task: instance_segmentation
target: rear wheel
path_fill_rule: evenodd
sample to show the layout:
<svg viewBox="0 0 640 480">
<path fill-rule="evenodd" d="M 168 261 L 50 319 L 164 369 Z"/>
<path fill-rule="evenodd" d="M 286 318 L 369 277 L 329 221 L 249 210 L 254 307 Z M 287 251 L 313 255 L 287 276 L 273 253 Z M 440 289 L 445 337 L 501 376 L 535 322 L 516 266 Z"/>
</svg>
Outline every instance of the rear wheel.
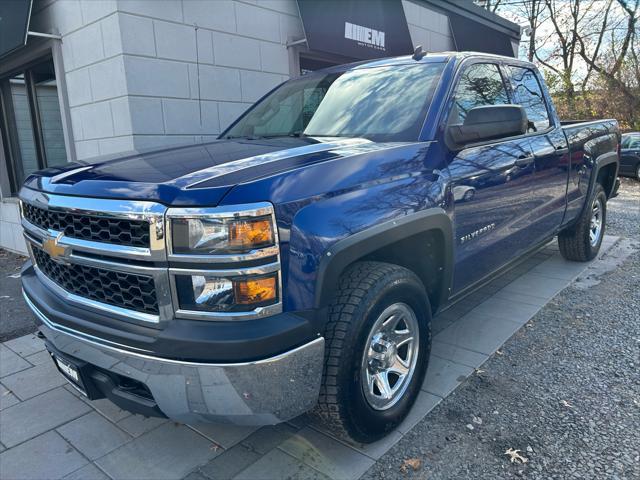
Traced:
<svg viewBox="0 0 640 480">
<path fill-rule="evenodd" d="M 567 260 L 584 262 L 592 260 L 597 254 L 600 248 L 604 234 L 606 221 L 606 195 L 604 189 L 600 184 L 596 184 L 592 196 L 588 205 L 584 210 L 576 225 L 568 229 L 561 232 L 558 236 L 558 242 L 562 256 Z"/>
<path fill-rule="evenodd" d="M 419 393 L 425 374 L 429 357 L 431 341 L 429 301 L 423 286 L 414 273 L 402 267 L 380 262 L 358 262 L 347 269 L 340 279 L 338 292 L 330 308 L 325 334 L 326 350 L 324 371 L 318 406 L 315 412 L 332 431 L 345 439 L 367 443 L 377 440 L 395 428 L 406 416 Z"/>
</svg>

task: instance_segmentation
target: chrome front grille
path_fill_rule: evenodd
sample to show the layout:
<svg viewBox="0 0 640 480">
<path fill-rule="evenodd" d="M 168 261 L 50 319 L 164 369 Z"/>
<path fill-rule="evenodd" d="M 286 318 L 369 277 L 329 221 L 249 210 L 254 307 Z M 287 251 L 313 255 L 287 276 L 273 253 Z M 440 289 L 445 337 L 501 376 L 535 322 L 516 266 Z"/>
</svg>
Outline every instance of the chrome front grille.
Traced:
<svg viewBox="0 0 640 480">
<path fill-rule="evenodd" d="M 175 277 L 182 275 L 229 276 L 240 277 L 263 272 L 280 270 L 279 249 L 277 245 L 243 255 L 215 255 L 206 257 L 171 254 L 171 243 L 168 237 L 167 217 L 175 210 L 154 202 L 86 198 L 48 194 L 24 188 L 20 192 L 22 219 L 25 237 L 38 278 L 55 293 L 69 302 L 87 308 L 108 313 L 125 321 L 160 328 L 167 322 L 177 317 L 201 320 L 242 320 L 271 315 L 282 311 L 282 302 L 253 310 L 240 312 L 200 313 L 181 310 L 175 285 Z M 211 212 L 231 211 L 234 207 L 217 207 Z M 251 261 L 252 267 L 234 267 Z"/>
<path fill-rule="evenodd" d="M 32 250 L 35 262 L 40 271 L 56 284 L 69 293 L 85 298 L 126 309 L 158 316 L 159 312 L 154 280 L 152 276 L 135 274 L 115 271 L 78 264 L 67 264 L 55 262 L 46 252 L 37 247 L 33 247 Z"/>
<path fill-rule="evenodd" d="M 23 214 L 25 219 L 32 224 L 44 230 L 54 230 L 62 233 L 67 237 L 85 240 L 131 246 L 149 248 L 150 242 L 149 222 L 143 220 L 121 219 L 77 214 L 66 211 L 49 210 L 25 203 L 23 207 Z"/>
</svg>

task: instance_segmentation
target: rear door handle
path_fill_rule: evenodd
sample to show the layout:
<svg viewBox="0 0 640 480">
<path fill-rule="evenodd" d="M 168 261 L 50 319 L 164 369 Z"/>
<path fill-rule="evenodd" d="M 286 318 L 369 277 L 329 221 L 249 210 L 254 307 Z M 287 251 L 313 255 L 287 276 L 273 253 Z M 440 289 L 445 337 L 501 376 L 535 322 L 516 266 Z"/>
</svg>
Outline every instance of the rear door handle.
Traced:
<svg viewBox="0 0 640 480">
<path fill-rule="evenodd" d="M 569 152 L 569 148 L 565 147 L 564 147 L 561 145 L 556 145 L 555 148 L 557 154 L 563 155 Z"/>
<path fill-rule="evenodd" d="M 522 167 L 527 166 L 531 164 L 535 161 L 535 157 L 533 156 L 523 156 L 518 158 L 515 162 L 515 166 Z"/>
</svg>

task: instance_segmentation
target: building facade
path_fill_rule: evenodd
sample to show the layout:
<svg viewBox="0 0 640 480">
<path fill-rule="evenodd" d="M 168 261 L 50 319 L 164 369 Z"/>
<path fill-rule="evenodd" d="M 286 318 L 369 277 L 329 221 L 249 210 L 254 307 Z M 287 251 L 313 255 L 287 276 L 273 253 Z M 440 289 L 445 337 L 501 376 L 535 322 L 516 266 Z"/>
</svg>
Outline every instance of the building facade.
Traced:
<svg viewBox="0 0 640 480">
<path fill-rule="evenodd" d="M 0 247 L 19 252 L 25 252 L 15 195 L 26 175 L 36 170 L 78 160 L 90 162 L 97 157 L 130 151 L 212 140 L 258 98 L 286 79 L 323 67 L 361 59 L 350 50 L 340 51 L 340 46 L 325 50 L 305 34 L 314 18 L 304 18 L 303 3 L 311 0 L 33 0 L 26 44 L 0 57 Z M 513 55 L 518 50 L 519 27 L 468 2 L 449 2 L 442 0 L 397 0 L 411 43 L 429 51 L 462 50 L 469 22 L 505 40 Z M 378 49 L 374 56 L 385 56 L 385 33 L 362 20 L 346 22 L 337 14 L 345 39 Z M 367 9 L 370 2 L 354 1 L 350 7 L 356 14 Z M 327 2 L 327 12 L 338 12 L 341 6 L 334 0 Z M 392 32 L 386 31 L 387 44 Z M 369 37 L 372 45 L 362 44 Z"/>
</svg>

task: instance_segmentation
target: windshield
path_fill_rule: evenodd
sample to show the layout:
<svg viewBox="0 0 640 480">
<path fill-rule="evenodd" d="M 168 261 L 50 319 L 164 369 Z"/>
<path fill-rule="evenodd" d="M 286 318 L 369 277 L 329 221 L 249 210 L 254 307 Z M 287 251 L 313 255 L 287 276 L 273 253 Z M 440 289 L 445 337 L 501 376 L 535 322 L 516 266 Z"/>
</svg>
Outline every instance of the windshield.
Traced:
<svg viewBox="0 0 640 480">
<path fill-rule="evenodd" d="M 444 65 L 443 63 L 432 63 L 366 68 L 334 73 L 315 73 L 283 84 L 254 107 L 234 126 L 224 134 L 224 138 L 247 137 L 304 136 L 363 137 L 378 141 L 417 141 L 431 99 Z"/>
</svg>

